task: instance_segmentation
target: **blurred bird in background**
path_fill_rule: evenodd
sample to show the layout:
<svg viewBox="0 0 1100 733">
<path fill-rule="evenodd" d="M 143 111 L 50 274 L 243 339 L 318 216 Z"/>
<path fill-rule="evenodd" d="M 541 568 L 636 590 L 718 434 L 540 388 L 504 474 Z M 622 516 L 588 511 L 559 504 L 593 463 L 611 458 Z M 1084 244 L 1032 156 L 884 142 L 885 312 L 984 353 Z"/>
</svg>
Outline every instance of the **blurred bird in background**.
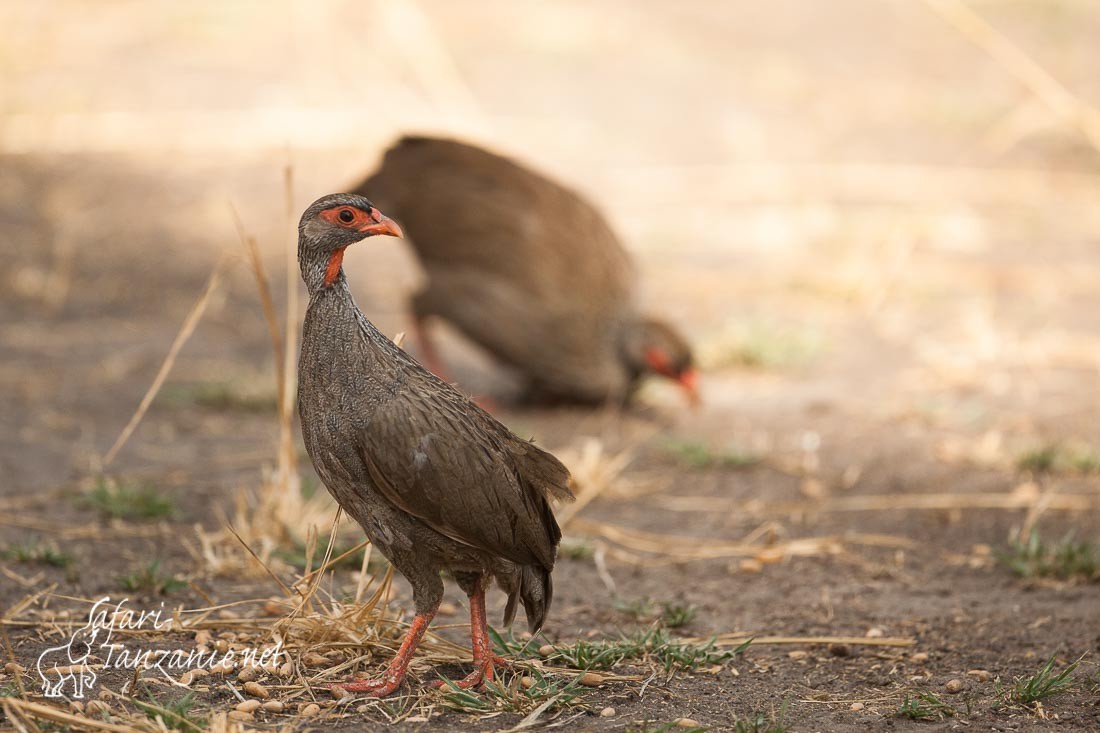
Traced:
<svg viewBox="0 0 1100 733">
<path fill-rule="evenodd" d="M 656 374 L 679 383 L 693 405 L 698 402 L 697 378 L 689 345 L 672 326 L 639 313 L 634 300 L 635 271 L 624 248 L 601 213 L 577 193 L 509 159 L 455 140 L 425 137 L 403 137 L 386 152 L 380 168 L 353 190 L 375 201 L 403 225 L 428 279 L 410 302 L 423 362 L 444 379 L 446 372 L 426 329 L 428 318 L 443 318 L 505 365 L 517 371 L 526 382 L 526 401 L 543 403 L 629 403 L 645 375 Z"/>
</svg>

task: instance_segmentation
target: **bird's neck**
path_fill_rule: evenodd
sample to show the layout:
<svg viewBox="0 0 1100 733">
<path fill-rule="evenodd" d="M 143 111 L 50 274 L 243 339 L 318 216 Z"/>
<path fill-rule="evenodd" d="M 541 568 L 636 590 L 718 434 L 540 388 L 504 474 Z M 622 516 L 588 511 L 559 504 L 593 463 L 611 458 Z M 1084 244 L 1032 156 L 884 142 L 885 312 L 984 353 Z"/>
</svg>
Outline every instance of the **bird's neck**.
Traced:
<svg viewBox="0 0 1100 733">
<path fill-rule="evenodd" d="M 305 258 L 299 255 L 299 263 L 302 277 L 311 296 L 322 290 L 347 283 L 342 266 L 344 247 L 333 251 L 327 258 Z"/>
</svg>

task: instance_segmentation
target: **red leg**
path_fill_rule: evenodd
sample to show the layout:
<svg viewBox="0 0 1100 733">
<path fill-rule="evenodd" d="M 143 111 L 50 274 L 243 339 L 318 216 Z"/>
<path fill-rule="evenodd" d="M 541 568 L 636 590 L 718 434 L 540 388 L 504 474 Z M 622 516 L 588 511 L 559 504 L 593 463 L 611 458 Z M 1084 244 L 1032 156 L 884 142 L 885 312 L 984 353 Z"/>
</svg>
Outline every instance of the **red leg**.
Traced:
<svg viewBox="0 0 1100 733">
<path fill-rule="evenodd" d="M 494 666 L 509 666 L 509 662 L 493 653 L 491 640 L 488 631 L 485 603 L 485 579 L 478 581 L 476 591 L 469 596 L 471 623 L 471 634 L 474 670 L 464 678 L 453 683 L 460 688 L 465 689 L 479 686 L 494 677 Z M 432 685 L 438 687 L 444 687 L 443 681 L 434 681 Z"/>
<path fill-rule="evenodd" d="M 423 364 L 441 379 L 449 383 L 452 381 L 444 368 L 432 341 L 428 334 L 424 316 L 415 315 L 414 320 L 414 328 L 418 344 L 421 352 Z"/>
<path fill-rule="evenodd" d="M 360 679 L 342 683 L 334 683 L 329 686 L 339 688 L 352 693 L 362 692 L 374 697 L 384 697 L 395 691 L 404 681 L 412 656 L 423 637 L 435 613 L 434 608 L 432 611 L 415 616 L 407 634 L 396 654 L 380 678 L 371 680 Z"/>
</svg>

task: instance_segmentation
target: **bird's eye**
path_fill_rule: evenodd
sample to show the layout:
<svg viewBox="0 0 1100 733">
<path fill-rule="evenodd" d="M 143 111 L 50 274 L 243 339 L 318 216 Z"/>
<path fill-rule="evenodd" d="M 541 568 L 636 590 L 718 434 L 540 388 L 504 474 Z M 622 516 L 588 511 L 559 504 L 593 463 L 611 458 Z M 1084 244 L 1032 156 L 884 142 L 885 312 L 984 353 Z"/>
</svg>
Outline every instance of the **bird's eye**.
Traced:
<svg viewBox="0 0 1100 733">
<path fill-rule="evenodd" d="M 338 215 L 339 220 L 343 223 L 348 224 L 352 223 L 355 219 L 355 215 L 351 209 L 344 208 L 340 211 Z"/>
</svg>

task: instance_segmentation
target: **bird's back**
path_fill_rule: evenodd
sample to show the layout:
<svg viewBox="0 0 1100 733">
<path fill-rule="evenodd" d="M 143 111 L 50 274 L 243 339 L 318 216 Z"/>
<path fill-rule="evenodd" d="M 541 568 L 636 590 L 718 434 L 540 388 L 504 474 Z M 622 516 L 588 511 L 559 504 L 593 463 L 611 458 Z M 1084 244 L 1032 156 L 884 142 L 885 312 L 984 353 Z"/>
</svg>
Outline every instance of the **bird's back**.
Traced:
<svg viewBox="0 0 1100 733">
<path fill-rule="evenodd" d="M 501 359 L 546 384 L 609 386 L 622 379 L 617 361 L 617 329 L 633 310 L 632 293 L 634 274 L 629 257 L 601 213 L 577 193 L 513 161 L 480 148 L 448 139 L 406 137 L 388 150 L 378 171 L 355 190 L 372 198 L 401 222 L 428 276 L 419 309 L 446 318 Z"/>
</svg>

